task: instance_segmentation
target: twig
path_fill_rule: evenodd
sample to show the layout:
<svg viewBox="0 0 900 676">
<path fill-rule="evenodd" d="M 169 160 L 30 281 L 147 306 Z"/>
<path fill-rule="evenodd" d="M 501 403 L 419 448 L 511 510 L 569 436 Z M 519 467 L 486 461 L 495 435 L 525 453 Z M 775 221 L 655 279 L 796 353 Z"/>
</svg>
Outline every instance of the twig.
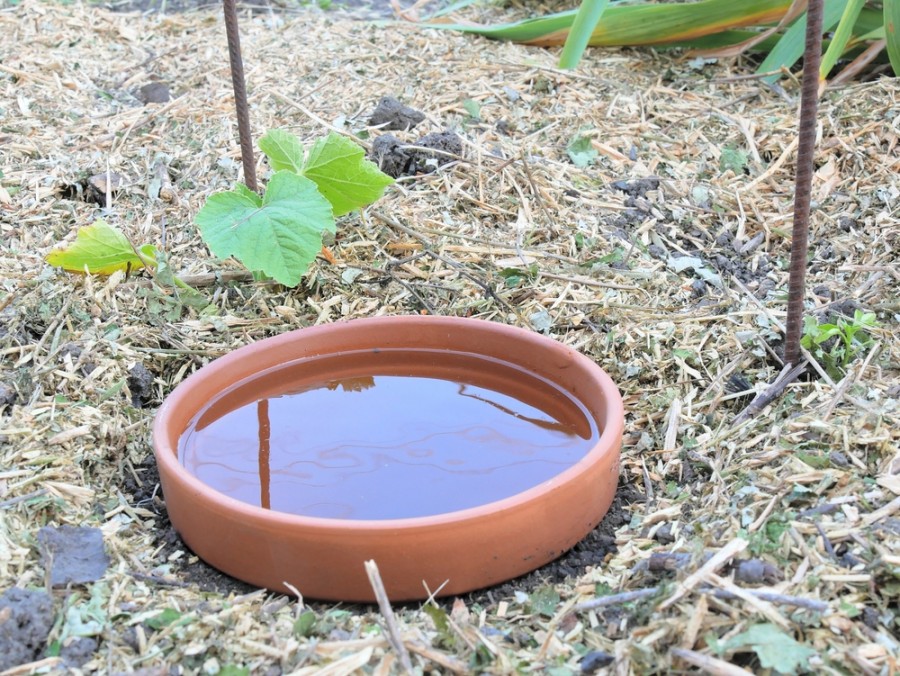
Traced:
<svg viewBox="0 0 900 676">
<path fill-rule="evenodd" d="M 701 567 L 682 582 L 677 590 L 666 600 L 659 604 L 658 610 L 663 610 L 674 604 L 693 589 L 701 584 L 712 573 L 717 570 L 749 545 L 748 541 L 740 538 L 736 538 L 723 547 Z"/>
<path fill-rule="evenodd" d="M 822 601 L 757 589 L 741 589 L 744 594 L 755 597 L 773 604 L 797 607 L 816 612 L 824 612 L 828 610 L 828 604 Z M 652 597 L 660 593 L 661 587 L 648 588 L 601 597 L 577 604 L 572 608 L 573 612 L 583 611 L 624 604 Z M 734 600 L 739 599 L 740 595 L 731 590 L 714 588 L 704 585 L 697 590 L 701 593 L 709 593 L 718 599 L 727 600 Z"/>
<path fill-rule="evenodd" d="M 414 671 L 409 653 L 401 637 L 390 603 L 375 561 L 371 560 L 364 562 L 366 571 L 377 600 L 379 608 L 384 619 L 387 631 L 387 638 L 400 660 L 402 666 L 406 673 L 412 675 Z"/>
<path fill-rule="evenodd" d="M 334 126 L 315 114 L 297 101 L 286 96 L 272 89 L 268 89 L 267 92 L 284 103 L 296 109 L 318 124 L 336 133 L 351 139 L 357 144 L 363 146 L 369 153 L 372 148 L 371 144 L 366 142 L 347 131 Z"/>
<path fill-rule="evenodd" d="M 43 488 L 0 502 L 0 509 L 4 509 L 6 508 L 34 498 L 41 496 L 49 492 L 46 488 Z"/>
<path fill-rule="evenodd" d="M 623 604 L 651 597 L 660 593 L 660 587 L 649 588 L 605 596 L 580 603 L 573 606 L 572 612 L 575 612 Z"/>
<path fill-rule="evenodd" d="M 148 582 L 162 586 L 168 586 L 182 588 L 190 587 L 190 584 L 177 580 L 170 579 L 155 575 L 143 573 L 136 571 L 130 571 L 129 575 L 135 579 Z"/>
<path fill-rule="evenodd" d="M 701 669 L 705 673 L 711 674 L 715 676 L 752 676 L 752 672 L 747 671 L 737 666 L 723 660 L 706 655 L 695 651 L 682 648 L 672 648 L 670 652 L 673 656 L 683 660 Z"/>
<path fill-rule="evenodd" d="M 494 290 L 491 285 L 470 274 L 460 263 L 433 250 L 433 246 L 429 239 L 387 215 L 374 210 L 370 212 L 377 219 L 395 229 L 414 238 L 423 243 L 427 254 L 457 270 L 459 274 L 483 289 L 485 293 L 506 310 L 510 311 L 513 309 Z"/>
<path fill-rule="evenodd" d="M 785 388 L 806 371 L 808 363 L 804 360 L 797 366 L 793 367 L 789 364 L 785 366 L 783 370 L 771 385 L 757 395 L 751 402 L 732 422 L 733 427 L 758 415 L 768 404 L 781 395 Z"/>
</svg>

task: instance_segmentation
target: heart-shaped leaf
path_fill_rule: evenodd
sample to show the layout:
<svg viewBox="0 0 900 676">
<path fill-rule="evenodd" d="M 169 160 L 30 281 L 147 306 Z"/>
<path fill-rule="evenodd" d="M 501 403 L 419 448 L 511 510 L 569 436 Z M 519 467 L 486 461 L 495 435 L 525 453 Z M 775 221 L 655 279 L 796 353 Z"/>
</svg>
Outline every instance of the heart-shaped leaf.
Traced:
<svg viewBox="0 0 900 676">
<path fill-rule="evenodd" d="M 364 150 L 354 142 L 332 131 L 327 137 L 318 139 L 309 152 L 302 173 L 317 184 L 319 189 L 332 205 L 335 218 L 372 203 L 379 199 L 387 186 L 393 183 L 393 179 L 380 171 L 374 163 L 365 159 Z"/>
<path fill-rule="evenodd" d="M 262 198 L 239 183 L 234 190 L 213 195 L 196 216 L 195 221 L 204 240 L 215 255 L 223 258 L 233 256 L 242 262 L 248 269 L 261 271 L 286 286 L 296 286 L 322 246 L 322 233 L 325 229 L 334 233 L 335 227 L 331 204 L 322 195 L 313 181 L 288 171 L 278 171 L 270 180 L 265 194 Z"/>
</svg>

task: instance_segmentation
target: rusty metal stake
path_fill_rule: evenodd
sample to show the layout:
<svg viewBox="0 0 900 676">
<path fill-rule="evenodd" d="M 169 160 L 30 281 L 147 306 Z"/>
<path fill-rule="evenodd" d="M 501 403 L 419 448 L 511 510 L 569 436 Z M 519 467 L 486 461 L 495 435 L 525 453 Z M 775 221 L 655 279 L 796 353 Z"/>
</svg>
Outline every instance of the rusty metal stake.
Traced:
<svg viewBox="0 0 900 676">
<path fill-rule="evenodd" d="M 257 193 L 258 187 L 255 169 L 255 163 L 249 118 L 249 112 L 245 84 L 235 0 L 223 0 L 223 6 L 227 37 L 238 127 L 245 184 L 251 190 Z"/>
<path fill-rule="evenodd" d="M 784 359 L 787 364 L 797 365 L 800 359 L 800 349 L 807 264 L 811 187 L 814 162 L 819 74 L 821 58 L 823 0 L 808 0 L 807 23 L 802 82 L 795 180 L 794 213 L 793 220 Z"/>
</svg>

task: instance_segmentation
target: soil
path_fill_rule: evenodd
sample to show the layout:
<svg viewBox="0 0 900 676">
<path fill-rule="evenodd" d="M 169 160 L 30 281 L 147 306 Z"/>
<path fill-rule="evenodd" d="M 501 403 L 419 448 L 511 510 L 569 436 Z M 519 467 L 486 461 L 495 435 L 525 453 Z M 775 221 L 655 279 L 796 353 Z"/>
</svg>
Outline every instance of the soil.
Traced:
<svg viewBox="0 0 900 676">
<path fill-rule="evenodd" d="M 27 590 L 13 587 L 0 594 L 0 671 L 36 660 L 43 652 L 54 619 L 53 600 L 46 592 Z"/>
</svg>

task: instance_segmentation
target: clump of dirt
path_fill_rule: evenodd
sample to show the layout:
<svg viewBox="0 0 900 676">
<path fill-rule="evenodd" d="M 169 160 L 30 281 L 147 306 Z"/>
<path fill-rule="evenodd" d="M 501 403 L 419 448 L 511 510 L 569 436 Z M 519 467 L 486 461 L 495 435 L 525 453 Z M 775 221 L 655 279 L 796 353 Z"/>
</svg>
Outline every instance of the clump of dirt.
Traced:
<svg viewBox="0 0 900 676">
<path fill-rule="evenodd" d="M 41 548 L 43 563 L 49 573 L 51 585 L 56 588 L 63 587 L 73 584 L 82 584 L 95 581 L 103 576 L 109 564 L 109 558 L 105 550 L 102 531 L 95 527 L 58 526 L 45 526 L 38 531 L 37 538 Z"/>
<path fill-rule="evenodd" d="M 147 405 L 152 399 L 152 393 L 153 375 L 146 367 L 137 362 L 129 371 L 127 382 L 132 399 L 132 405 L 137 408 L 141 408 Z"/>
<path fill-rule="evenodd" d="M 150 104 L 167 103 L 171 98 L 171 94 L 169 86 L 163 82 L 155 81 L 144 85 L 134 92 L 134 96 L 145 105 Z"/>
<path fill-rule="evenodd" d="M 462 140 L 455 132 L 445 130 L 427 134 L 411 144 L 405 144 L 392 134 L 384 134 L 375 139 L 369 158 L 378 165 L 383 172 L 395 178 L 405 175 L 412 175 L 431 172 L 461 157 L 463 151 Z"/>
<path fill-rule="evenodd" d="M 14 587 L 0 594 L 0 672 L 11 668 L 34 661 L 40 657 L 53 623 L 53 603 L 51 598 L 46 592 L 28 590 Z"/>
<path fill-rule="evenodd" d="M 369 118 L 369 125 L 378 126 L 386 130 L 410 130 L 425 119 L 425 115 L 420 111 L 403 104 L 397 99 L 391 96 L 383 96 Z"/>
<path fill-rule="evenodd" d="M 12 407 L 17 402 L 18 395 L 15 388 L 12 384 L 5 382 L 0 382 L 0 412 L 9 413 Z"/>
</svg>

